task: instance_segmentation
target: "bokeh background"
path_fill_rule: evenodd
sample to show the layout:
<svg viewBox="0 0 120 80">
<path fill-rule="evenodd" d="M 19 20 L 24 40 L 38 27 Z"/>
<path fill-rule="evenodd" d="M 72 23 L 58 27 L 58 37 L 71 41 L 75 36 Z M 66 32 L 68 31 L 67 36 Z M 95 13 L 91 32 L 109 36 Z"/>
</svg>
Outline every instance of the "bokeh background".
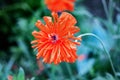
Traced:
<svg viewBox="0 0 120 80">
<path fill-rule="evenodd" d="M 116 80 L 113 73 L 109 60 L 104 51 L 103 47 L 99 41 L 93 37 L 87 36 L 82 38 L 81 46 L 77 46 L 77 53 L 79 56 L 76 62 L 71 64 L 72 63 L 65 63 L 63 62 L 58 65 L 41 63 L 43 62 L 40 60 L 36 60 L 36 56 L 34 56 L 38 53 L 32 49 L 31 46 L 30 42 L 34 39 L 31 33 L 35 30 L 39 30 L 34 25 L 37 20 L 39 20 L 43 21 L 43 16 L 48 15 L 46 16 L 51 16 L 51 12 L 49 11 L 44 3 L 44 0 L 0 0 L 0 80 Z M 108 51 L 111 56 L 116 72 L 116 74 L 118 78 L 118 80 L 120 80 L 120 0 L 76 0 L 75 5 L 75 10 L 72 12 L 70 12 L 77 20 L 78 21 L 76 25 L 80 27 L 80 32 L 75 35 L 76 36 L 86 33 L 91 33 L 95 34 L 101 38 L 101 39 L 104 43 L 105 47 Z"/>
</svg>

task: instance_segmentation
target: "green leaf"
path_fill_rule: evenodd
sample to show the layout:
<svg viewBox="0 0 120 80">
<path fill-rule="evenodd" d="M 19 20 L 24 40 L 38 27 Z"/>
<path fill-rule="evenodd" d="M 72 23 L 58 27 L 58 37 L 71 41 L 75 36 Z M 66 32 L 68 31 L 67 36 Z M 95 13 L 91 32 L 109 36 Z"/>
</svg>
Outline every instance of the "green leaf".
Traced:
<svg viewBox="0 0 120 80">
<path fill-rule="evenodd" d="M 25 74 L 23 69 L 21 68 L 20 67 L 19 72 L 17 76 L 17 80 L 25 80 Z"/>
<path fill-rule="evenodd" d="M 106 75 L 106 79 L 109 80 L 115 80 L 115 79 L 111 74 L 107 73 Z"/>
<path fill-rule="evenodd" d="M 108 73 L 107 72 L 105 77 L 99 75 L 95 78 L 92 80 L 115 80 L 115 78 L 110 74 Z"/>
<path fill-rule="evenodd" d="M 17 77 L 15 76 L 13 76 L 13 80 L 17 80 Z"/>
</svg>

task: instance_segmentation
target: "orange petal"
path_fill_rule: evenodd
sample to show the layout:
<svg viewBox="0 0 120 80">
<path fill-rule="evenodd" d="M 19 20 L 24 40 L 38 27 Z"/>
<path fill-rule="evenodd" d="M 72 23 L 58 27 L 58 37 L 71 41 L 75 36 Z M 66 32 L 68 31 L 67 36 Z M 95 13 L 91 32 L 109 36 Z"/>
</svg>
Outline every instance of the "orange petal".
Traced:
<svg viewBox="0 0 120 80">
<path fill-rule="evenodd" d="M 60 17 L 59 19 L 64 20 L 66 19 L 69 23 L 70 21 L 70 24 L 74 24 L 73 25 L 77 23 L 76 19 L 70 14 L 66 12 L 63 12 Z"/>
<path fill-rule="evenodd" d="M 50 60 L 50 62 L 52 62 L 56 59 L 57 51 L 58 51 L 57 46 L 54 46 L 53 51 L 52 49 L 52 54 Z"/>
<path fill-rule="evenodd" d="M 34 40 L 30 43 L 33 44 L 34 44 L 38 42 L 38 40 Z"/>
<path fill-rule="evenodd" d="M 58 21 L 58 14 L 54 12 L 52 12 L 52 15 L 55 23 L 56 22 Z"/>
<path fill-rule="evenodd" d="M 35 25 L 42 31 L 46 32 L 46 28 L 45 27 L 40 20 L 38 20 Z"/>
</svg>

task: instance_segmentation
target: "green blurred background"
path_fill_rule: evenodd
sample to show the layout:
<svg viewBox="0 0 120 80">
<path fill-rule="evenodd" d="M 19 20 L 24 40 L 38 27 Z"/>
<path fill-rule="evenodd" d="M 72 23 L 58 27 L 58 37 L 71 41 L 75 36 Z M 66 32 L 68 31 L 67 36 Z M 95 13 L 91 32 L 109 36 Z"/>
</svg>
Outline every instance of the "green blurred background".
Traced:
<svg viewBox="0 0 120 80">
<path fill-rule="evenodd" d="M 45 64 L 40 60 L 36 60 L 36 56 L 34 56 L 38 53 L 34 51 L 31 47 L 31 46 L 30 42 L 34 39 L 31 33 L 35 30 L 39 30 L 34 25 L 37 20 L 39 20 L 43 21 L 43 16 L 51 16 L 51 12 L 49 11 L 44 3 L 44 0 L 0 0 L 0 80 L 8 80 L 8 77 L 11 76 L 13 77 L 13 80 L 116 80 L 112 71 L 111 66 L 103 48 L 98 40 L 93 37 L 88 37 L 90 36 L 84 37 L 82 39 L 81 46 L 77 46 L 77 53 L 79 57 L 76 62 L 72 64 L 68 63 L 60 63 L 59 65 L 49 64 Z M 105 47 L 109 52 L 111 56 L 116 72 L 118 79 L 119 80 L 120 74 L 120 0 L 76 0 L 75 5 L 75 10 L 72 12 L 70 12 L 77 20 L 78 21 L 76 25 L 80 27 L 80 32 L 75 35 L 76 36 L 86 33 L 93 33 L 100 37 L 104 43 Z M 84 56 L 83 60 L 80 56 Z"/>
</svg>

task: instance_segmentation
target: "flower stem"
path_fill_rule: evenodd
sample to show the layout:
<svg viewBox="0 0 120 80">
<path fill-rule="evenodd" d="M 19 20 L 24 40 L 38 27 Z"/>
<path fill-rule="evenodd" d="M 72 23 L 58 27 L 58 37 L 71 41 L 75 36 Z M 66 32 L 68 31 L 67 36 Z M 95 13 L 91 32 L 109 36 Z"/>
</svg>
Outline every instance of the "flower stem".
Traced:
<svg viewBox="0 0 120 80">
<path fill-rule="evenodd" d="M 104 0 L 102 0 L 103 7 L 106 15 L 108 19 L 109 15 L 107 7 L 106 2 L 105 0 Z"/>
<path fill-rule="evenodd" d="M 86 34 L 82 34 L 77 37 L 90 36 L 92 36 L 99 40 L 102 45 L 104 50 L 107 55 L 109 60 L 114 74 L 116 79 L 117 79 L 116 72 L 112 62 L 112 60 L 109 53 L 106 49 L 103 42 L 99 37 L 92 33 L 84 33 Z M 77 40 L 76 41 L 77 43 Z"/>
<path fill-rule="evenodd" d="M 66 63 L 66 66 L 68 70 L 71 80 L 75 80 L 72 74 L 72 72 L 68 63 Z"/>
</svg>

